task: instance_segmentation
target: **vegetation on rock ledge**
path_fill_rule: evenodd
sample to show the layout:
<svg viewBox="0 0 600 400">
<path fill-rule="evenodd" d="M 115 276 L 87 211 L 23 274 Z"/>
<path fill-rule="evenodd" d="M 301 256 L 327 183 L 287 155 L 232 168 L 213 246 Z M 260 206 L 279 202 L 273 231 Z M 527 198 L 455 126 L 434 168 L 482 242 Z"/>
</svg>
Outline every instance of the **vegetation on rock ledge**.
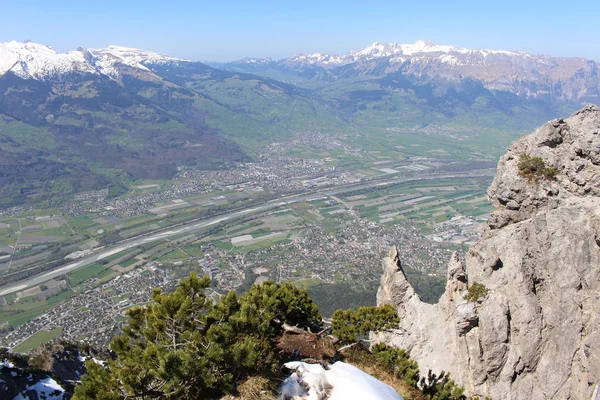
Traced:
<svg viewBox="0 0 600 400">
<path fill-rule="evenodd" d="M 478 282 L 474 282 L 468 289 L 468 293 L 465 296 L 466 301 L 475 302 L 483 298 L 488 294 L 489 290 L 486 286 Z"/>
<path fill-rule="evenodd" d="M 519 160 L 518 167 L 520 175 L 529 179 L 533 179 L 544 178 L 550 180 L 554 180 L 556 176 L 559 172 L 556 168 L 547 167 L 544 160 L 539 157 L 533 157 L 527 154 L 521 154 Z"/>
</svg>

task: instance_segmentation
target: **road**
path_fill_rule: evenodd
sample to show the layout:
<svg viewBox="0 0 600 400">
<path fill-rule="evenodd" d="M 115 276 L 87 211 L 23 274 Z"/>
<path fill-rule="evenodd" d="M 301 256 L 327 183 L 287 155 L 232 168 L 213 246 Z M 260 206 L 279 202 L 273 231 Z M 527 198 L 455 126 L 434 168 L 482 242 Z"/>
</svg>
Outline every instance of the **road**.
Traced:
<svg viewBox="0 0 600 400">
<path fill-rule="evenodd" d="M 89 265 L 123 251 L 131 248 L 183 234 L 197 232 L 221 223 L 250 215 L 264 212 L 288 204 L 317 200 L 325 197 L 366 188 L 394 184 L 411 183 L 421 181 L 454 178 L 462 178 L 491 177 L 495 175 L 495 170 L 480 170 L 467 173 L 439 174 L 432 174 L 415 178 L 388 177 L 367 182 L 354 183 L 300 194 L 285 196 L 271 200 L 261 205 L 225 213 L 217 216 L 186 224 L 180 225 L 171 229 L 155 231 L 122 241 L 118 243 L 97 249 L 96 252 L 81 259 L 65 265 L 53 270 L 14 284 L 4 287 L 0 291 L 0 296 L 20 291 L 40 284 L 59 276 Z"/>
</svg>

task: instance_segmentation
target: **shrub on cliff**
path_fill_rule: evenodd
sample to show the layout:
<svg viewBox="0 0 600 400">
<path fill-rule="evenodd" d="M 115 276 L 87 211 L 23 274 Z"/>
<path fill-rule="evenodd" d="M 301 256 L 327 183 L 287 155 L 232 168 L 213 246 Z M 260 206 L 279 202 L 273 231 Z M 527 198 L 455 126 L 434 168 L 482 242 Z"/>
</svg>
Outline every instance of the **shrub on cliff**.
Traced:
<svg viewBox="0 0 600 400">
<path fill-rule="evenodd" d="M 367 337 L 370 331 L 377 331 L 394 328 L 398 326 L 399 320 L 396 309 L 392 306 L 387 304 L 379 307 L 367 306 L 358 308 L 358 310 L 337 310 L 332 317 L 332 334 L 338 338 L 341 343 L 349 343 L 356 342 Z"/>
<path fill-rule="evenodd" d="M 243 398 L 268 398 L 271 394 L 266 388 L 276 388 L 281 365 L 293 353 L 278 346 L 284 337 L 304 337 L 313 347 L 318 340 L 333 342 L 331 338 L 307 332 L 306 328 L 320 328 L 321 318 L 316 305 L 306 292 L 288 284 L 276 284 L 272 282 L 252 286 L 248 292 L 239 297 L 233 292 L 224 295 L 216 305 L 204 295 L 210 284 L 208 277 L 200 278 L 193 274 L 181 281 L 175 292 L 167 293 L 155 289 L 152 296 L 153 302 L 143 307 L 135 307 L 128 311 L 129 320 L 121 336 L 114 338 L 111 347 L 114 357 L 102 365 L 90 360 L 86 365 L 87 371 L 75 389 L 73 400 L 161 399 L 220 399 L 227 395 L 238 394 Z M 444 374 L 426 382 L 419 376 L 418 365 L 402 350 L 378 343 L 370 351 L 361 346 L 355 346 L 337 354 L 362 367 L 370 373 L 397 383 L 394 387 L 409 398 L 438 400 L 451 399 L 463 399 L 459 388 Z M 357 310 L 337 310 L 332 321 L 333 333 L 340 339 L 339 343 L 364 342 L 370 331 L 383 330 L 396 327 L 399 321 L 396 311 L 391 305 L 379 307 L 362 307 Z M 426 396 L 419 391 L 419 384 L 428 390 Z"/>
<path fill-rule="evenodd" d="M 529 155 L 525 154 L 521 154 L 519 160 L 518 167 L 520 175 L 529 179 L 545 178 L 549 180 L 554 180 L 559 171 L 554 168 L 547 167 L 544 160 L 539 157 L 533 157 Z"/>
<path fill-rule="evenodd" d="M 466 300 L 471 302 L 475 302 L 483 298 L 488 294 L 489 290 L 486 286 L 478 282 L 474 282 L 468 289 L 468 291 L 465 297 Z"/>
<path fill-rule="evenodd" d="M 463 388 L 450 379 L 450 374 L 443 371 L 438 375 L 435 374 L 429 369 L 427 377 L 422 376 L 419 386 L 422 388 L 422 391 L 426 398 L 432 400 L 466 400 L 466 396 L 464 394 L 464 388 Z"/>
</svg>

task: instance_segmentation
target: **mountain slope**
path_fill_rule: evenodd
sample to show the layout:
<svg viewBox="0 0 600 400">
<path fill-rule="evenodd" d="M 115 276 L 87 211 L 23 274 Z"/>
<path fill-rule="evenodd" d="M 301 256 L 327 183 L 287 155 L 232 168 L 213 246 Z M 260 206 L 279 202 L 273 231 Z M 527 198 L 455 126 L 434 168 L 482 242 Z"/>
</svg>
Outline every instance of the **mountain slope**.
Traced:
<svg viewBox="0 0 600 400">
<path fill-rule="evenodd" d="M 47 187 L 45 181 L 57 182 L 66 178 L 70 183 L 72 192 L 106 187 L 109 179 L 104 177 L 109 170 L 142 178 L 170 178 L 174 173 L 177 165 L 197 165 L 207 167 L 217 167 L 227 162 L 249 159 L 239 147 L 218 135 L 199 118 L 172 110 L 186 102 L 193 105 L 195 94 L 175 86 L 123 76 L 124 85 L 105 76 L 93 74 L 55 77 L 50 82 L 22 78 L 8 71 L 0 79 L 0 115 L 0 133 L 12 139 L 11 146 L 2 146 L 3 151 L 13 154 L 0 160 L 0 174 L 6 182 L 3 186 L 4 198 L 16 200 L 23 195 L 51 195 L 55 192 Z M 40 163 L 60 164 L 57 170 L 46 176 L 39 176 L 33 166 Z M 170 102 L 171 109 L 163 108 L 157 98 L 179 95 L 182 100 Z M 84 179 L 84 185 L 76 187 L 68 173 L 71 169 Z M 26 167 L 21 171 L 16 171 L 9 161 L 13 158 Z M 156 91 L 153 96 L 137 94 L 143 88 Z M 23 127 L 35 134 L 35 139 L 23 135 Z M 32 189 L 24 193 L 22 181 Z M 135 84 L 138 92 L 131 89 Z"/>
</svg>

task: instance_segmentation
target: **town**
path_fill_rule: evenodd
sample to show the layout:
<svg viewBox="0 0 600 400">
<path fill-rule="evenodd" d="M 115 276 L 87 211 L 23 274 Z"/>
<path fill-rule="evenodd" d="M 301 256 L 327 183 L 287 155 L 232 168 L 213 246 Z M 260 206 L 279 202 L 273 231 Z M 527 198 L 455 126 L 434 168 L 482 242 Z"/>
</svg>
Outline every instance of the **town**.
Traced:
<svg viewBox="0 0 600 400">
<path fill-rule="evenodd" d="M 397 245 L 404 268 L 412 279 L 429 281 L 427 285 L 417 287 L 423 297 L 435 302 L 443 290 L 446 265 L 453 250 L 460 250 L 477 239 L 490 208 L 483 194 L 490 178 L 469 175 L 473 164 L 462 164 L 432 157 L 412 156 L 400 162 L 350 145 L 352 137 L 340 134 L 331 136 L 325 141 L 320 133 L 297 134 L 295 139 L 285 143 L 272 143 L 256 160 L 231 169 L 206 171 L 189 167 L 181 168 L 171 182 L 149 182 L 133 185 L 127 195 L 111 197 L 107 189 L 81 193 L 70 201 L 59 204 L 64 213 L 40 217 L 38 212 L 32 214 L 24 207 L 4 210 L 0 216 L 7 234 L 0 266 L 5 271 L 25 270 L 56 253 L 53 246 L 62 245 L 61 254 L 65 261 L 91 257 L 102 246 L 140 236 L 195 218 L 205 218 L 258 204 L 283 196 L 310 192 L 315 195 L 298 202 L 284 202 L 275 208 L 186 235 L 180 235 L 117 254 L 33 288 L 0 298 L 3 316 L 0 325 L 5 334 L 0 344 L 23 352 L 40 341 L 60 338 L 106 345 L 126 321 L 125 310 L 149 302 L 153 287 L 167 290 L 192 271 L 209 276 L 213 284 L 212 296 L 218 296 L 230 290 L 244 291 L 251 284 L 267 280 L 288 281 L 309 289 L 334 285 L 348 285 L 348 302 L 357 294 L 365 304 L 373 304 L 380 273 L 379 260 L 390 246 Z M 343 166 L 335 155 L 343 154 Z M 310 158 L 310 152 L 321 155 Z"/>
</svg>

